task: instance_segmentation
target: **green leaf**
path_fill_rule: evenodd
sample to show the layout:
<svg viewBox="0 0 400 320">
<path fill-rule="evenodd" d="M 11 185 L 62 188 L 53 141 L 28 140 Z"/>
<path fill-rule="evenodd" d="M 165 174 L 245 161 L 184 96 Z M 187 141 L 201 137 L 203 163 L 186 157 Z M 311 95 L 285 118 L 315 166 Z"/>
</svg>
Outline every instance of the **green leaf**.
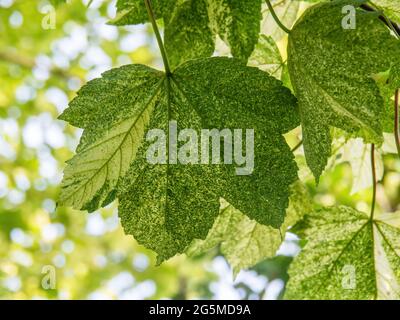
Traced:
<svg viewBox="0 0 400 320">
<path fill-rule="evenodd" d="M 237 60 L 226 58 L 208 58 L 184 64 L 170 77 L 161 72 L 139 65 L 129 65 L 106 72 L 102 78 L 91 81 L 81 90 L 60 118 L 85 129 L 76 156 L 69 161 L 65 170 L 59 204 L 92 211 L 102 205 L 107 204 L 117 195 L 119 202 L 119 213 L 125 232 L 134 236 L 138 242 L 159 253 L 159 262 L 184 251 L 194 238 L 204 239 L 218 214 L 220 197 L 225 199 L 239 210 L 260 223 L 278 227 L 283 222 L 288 201 L 290 185 L 297 179 L 297 168 L 291 152 L 282 135 L 299 125 L 295 99 L 281 83 L 258 69 L 247 67 Z M 250 175 L 236 175 L 236 164 L 197 164 L 194 160 L 188 164 L 151 164 L 145 155 L 155 142 L 145 138 L 150 129 L 160 129 L 169 132 L 169 122 L 177 121 L 178 130 L 189 128 L 196 130 L 199 138 L 201 129 L 254 129 L 254 169 Z M 170 155 L 171 162 L 174 154 L 171 150 Z M 178 147 L 182 147 L 183 143 L 179 142 Z"/>
<path fill-rule="evenodd" d="M 388 70 L 397 59 L 400 54 L 400 47 L 399 43 L 379 19 L 376 13 L 370 13 L 356 8 L 356 29 L 342 29 L 342 23 L 343 15 L 341 11 L 344 5 L 350 4 L 357 7 L 364 1 L 352 1 L 340 0 L 318 4 L 308 9 L 296 24 L 289 36 L 288 53 L 288 63 L 291 80 L 299 102 L 306 160 L 317 181 L 324 169 L 331 154 L 331 145 L 330 126 L 339 128 L 364 139 L 365 142 L 379 144 L 383 142 L 381 119 L 384 115 L 383 110 L 383 101 L 377 85 L 371 76 L 375 74 Z"/>
<path fill-rule="evenodd" d="M 304 185 L 297 181 L 291 188 L 291 194 L 285 220 L 280 229 L 276 229 L 268 226 L 262 225 L 251 219 L 230 205 L 225 203 L 225 207 L 221 209 L 221 212 L 207 236 L 206 240 L 197 240 L 193 242 L 186 253 L 190 256 L 195 256 L 205 252 L 220 244 L 222 253 L 226 258 L 232 267 L 235 277 L 240 270 L 248 268 L 267 258 L 274 257 L 283 240 L 287 229 L 301 219 L 305 214 L 312 211 L 311 199 Z"/>
<path fill-rule="evenodd" d="M 290 299 L 385 299 L 400 299 L 399 285 L 400 275 L 400 229 L 393 222 L 392 215 L 384 215 L 372 221 L 368 219 L 367 215 L 349 207 L 340 206 L 322 209 L 306 216 L 294 229 L 302 238 L 307 239 L 307 243 L 301 252 L 294 260 L 289 269 L 289 280 L 286 291 L 285 298 Z"/>
<path fill-rule="evenodd" d="M 208 57 L 212 55 L 214 51 L 216 35 L 220 36 L 231 48 L 232 56 L 245 60 L 249 57 L 257 42 L 260 29 L 261 11 L 261 0 L 236 1 L 232 0 L 158 0 L 152 2 L 156 18 L 163 18 L 165 27 L 165 45 L 169 55 L 171 64 L 173 68 L 186 61 L 195 58 Z M 143 23 L 148 21 L 146 9 L 142 0 L 118 0 L 117 5 L 117 16 L 111 23 L 115 25 L 122 25 Z"/>
</svg>

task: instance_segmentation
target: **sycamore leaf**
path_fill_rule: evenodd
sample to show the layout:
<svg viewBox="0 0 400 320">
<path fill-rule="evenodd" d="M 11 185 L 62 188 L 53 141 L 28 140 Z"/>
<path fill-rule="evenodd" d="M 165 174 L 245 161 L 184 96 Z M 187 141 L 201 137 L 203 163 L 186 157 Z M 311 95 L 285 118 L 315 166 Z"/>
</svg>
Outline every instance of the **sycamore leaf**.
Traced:
<svg viewBox="0 0 400 320">
<path fill-rule="evenodd" d="M 81 89 L 60 118 L 85 129 L 76 155 L 69 161 L 65 170 L 59 204 L 92 211 L 118 197 L 119 201 L 119 213 L 125 232 L 133 235 L 138 242 L 159 253 L 159 262 L 184 251 L 194 238 L 204 239 L 219 212 L 219 202 L 222 197 L 251 218 L 263 224 L 279 227 L 283 221 L 288 201 L 290 185 L 297 179 L 297 168 L 291 152 L 282 135 L 299 125 L 295 97 L 277 80 L 256 68 L 247 67 L 237 60 L 226 58 L 210 58 L 189 62 L 180 67 L 170 76 L 142 65 L 129 65 L 106 72 L 102 78 L 91 81 Z M 189 150 L 183 148 L 191 140 L 180 135 L 182 129 L 195 129 L 196 139 L 200 137 L 203 129 L 233 130 L 254 130 L 254 169 L 248 171 L 249 175 L 237 175 L 237 169 L 244 164 L 207 164 L 199 161 L 200 151 L 194 147 Z M 148 155 L 151 150 L 158 156 L 164 154 L 168 160 L 151 162 Z M 187 164 L 175 160 L 178 151 L 185 157 L 190 154 Z M 157 145 L 148 135 L 157 129 Z M 173 140 L 173 130 L 179 133 L 178 140 Z M 175 124 L 178 128 L 171 130 L 171 124 Z"/>
<path fill-rule="evenodd" d="M 221 212 L 207 236 L 206 240 L 195 240 L 186 252 L 190 256 L 194 256 L 205 252 L 220 244 L 221 251 L 233 268 L 234 275 L 238 274 L 240 270 L 248 268 L 267 258 L 273 257 L 280 246 L 287 230 L 291 226 L 312 210 L 311 199 L 304 185 L 298 182 L 292 185 L 290 198 L 285 220 L 280 230 L 260 224 L 255 221 L 250 219 L 245 215 L 228 204 L 221 208 Z"/>
<path fill-rule="evenodd" d="M 342 10 L 343 6 L 348 4 L 358 7 L 363 1 L 336 0 L 331 2 L 318 4 L 308 9 L 296 24 L 289 35 L 288 54 L 288 63 L 290 76 L 299 104 L 303 133 L 305 155 L 307 162 L 317 181 L 327 164 L 327 160 L 331 154 L 331 145 L 330 126 L 336 127 L 362 138 L 366 142 L 380 145 L 383 141 L 381 119 L 383 115 L 383 101 L 372 75 L 388 70 L 397 59 L 400 54 L 400 43 L 392 36 L 387 28 L 378 18 L 378 14 L 356 9 L 356 29 L 343 29 L 342 24 L 343 15 Z"/>
<path fill-rule="evenodd" d="M 282 78 L 281 77 L 284 66 L 280 52 L 275 42 L 270 36 L 260 35 L 259 40 L 252 54 L 249 59 L 248 64 L 250 66 L 258 67 L 260 69 L 267 72 L 278 79 Z"/>
<path fill-rule="evenodd" d="M 289 269 L 289 280 L 284 298 L 291 299 L 350 299 L 354 300 L 365 299 L 400 299 L 399 285 L 400 277 L 400 229 L 386 216 L 379 217 L 374 220 L 369 220 L 367 215 L 349 207 L 340 206 L 340 207 L 325 208 L 305 216 L 304 220 L 295 226 L 294 231 L 307 241 L 303 249 L 293 262 Z"/>
<path fill-rule="evenodd" d="M 245 60 L 249 57 L 257 42 L 260 29 L 261 11 L 261 0 L 238 1 L 234 0 L 153 0 L 152 4 L 157 18 L 163 18 L 165 27 L 165 45 L 170 58 L 170 62 L 173 68 L 190 59 L 211 56 L 214 51 L 216 35 L 218 35 L 230 46 L 233 56 Z M 147 13 L 143 0 L 117 0 L 117 17 L 110 23 L 117 25 L 137 24 L 148 21 Z"/>
</svg>

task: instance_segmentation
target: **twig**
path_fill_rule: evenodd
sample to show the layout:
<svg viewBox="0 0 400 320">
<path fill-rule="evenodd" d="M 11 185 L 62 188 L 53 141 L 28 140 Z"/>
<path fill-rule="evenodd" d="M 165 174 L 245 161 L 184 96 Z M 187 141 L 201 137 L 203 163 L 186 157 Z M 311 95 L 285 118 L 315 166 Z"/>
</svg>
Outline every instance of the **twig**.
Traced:
<svg viewBox="0 0 400 320">
<path fill-rule="evenodd" d="M 377 185 L 376 176 L 375 157 L 375 145 L 373 144 L 371 144 L 371 166 L 372 174 L 373 188 L 373 192 L 371 206 L 370 220 L 372 221 L 374 216 L 376 199 L 376 187 L 377 189 L 376 183 Z"/>
<path fill-rule="evenodd" d="M 155 33 L 158 44 L 162 57 L 166 74 L 170 76 L 171 72 L 166 52 L 157 24 L 155 20 L 155 16 L 151 5 L 151 1 L 149 0 L 144 0 L 148 14 L 150 20 L 153 27 L 154 33 Z"/>
</svg>

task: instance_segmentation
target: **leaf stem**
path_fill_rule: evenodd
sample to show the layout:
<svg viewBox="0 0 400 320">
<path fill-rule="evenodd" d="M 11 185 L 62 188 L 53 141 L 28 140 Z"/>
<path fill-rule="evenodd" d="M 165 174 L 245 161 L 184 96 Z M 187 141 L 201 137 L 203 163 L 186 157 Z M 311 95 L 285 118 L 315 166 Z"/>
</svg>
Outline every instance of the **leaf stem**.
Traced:
<svg viewBox="0 0 400 320">
<path fill-rule="evenodd" d="M 371 167 L 372 173 L 373 191 L 371 207 L 370 220 L 372 221 L 374 217 L 375 208 L 376 198 L 376 193 L 377 185 L 376 176 L 375 157 L 375 145 L 373 144 L 371 144 Z"/>
<path fill-rule="evenodd" d="M 274 9 L 270 1 L 271 0 L 266 0 L 266 3 L 268 7 L 269 11 L 270 11 L 273 18 L 278 25 L 282 30 L 288 34 L 290 33 L 290 30 L 285 26 L 282 23 L 276 14 Z"/>
<path fill-rule="evenodd" d="M 400 123 L 399 114 L 399 90 L 398 88 L 395 92 L 395 96 L 394 111 L 395 111 L 394 116 L 394 133 L 396 145 L 399 157 L 400 157 L 400 136 L 399 121 Z"/>
<path fill-rule="evenodd" d="M 153 11 L 151 3 L 151 0 L 144 0 L 148 15 L 152 25 L 158 44 L 162 57 L 166 74 L 168 76 L 172 74 L 170 68 L 165 48 L 155 19 L 154 11 Z"/>
</svg>

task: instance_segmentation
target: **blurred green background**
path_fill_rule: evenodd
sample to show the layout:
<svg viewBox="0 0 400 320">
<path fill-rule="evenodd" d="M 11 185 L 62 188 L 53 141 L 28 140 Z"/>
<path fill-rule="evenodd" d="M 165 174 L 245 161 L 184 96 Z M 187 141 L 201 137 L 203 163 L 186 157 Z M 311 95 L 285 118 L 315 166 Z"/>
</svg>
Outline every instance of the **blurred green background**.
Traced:
<svg viewBox="0 0 400 320">
<path fill-rule="evenodd" d="M 55 208 L 65 161 L 71 157 L 78 142 L 81 132 L 56 119 L 82 84 L 113 67 L 131 63 L 139 63 L 161 68 L 162 64 L 156 43 L 148 25 L 117 28 L 106 24 L 115 14 L 115 1 L 96 0 L 87 8 L 88 1 L 74 0 L 51 8 L 48 1 L 26 0 L 0 0 L 0 299 L 205 299 L 276 299 L 281 297 L 287 277 L 287 267 L 299 249 L 295 235 L 289 235 L 276 256 L 260 263 L 250 270 L 242 271 L 235 280 L 230 268 L 217 249 L 197 258 L 175 257 L 159 267 L 155 267 L 155 255 L 137 244 L 131 236 L 125 236 L 120 224 L 115 203 L 106 208 L 90 214 L 65 208 Z M 317 188 L 305 166 L 301 148 L 297 153 L 301 179 L 305 180 L 317 206 L 324 205 L 345 204 L 365 211 L 369 210 L 371 190 L 366 188 L 351 195 L 353 185 L 368 187 L 368 156 L 361 162 L 351 160 L 346 152 L 354 155 L 356 148 L 364 150 L 362 146 L 353 143 L 331 160 L 331 167 Z M 378 189 L 378 210 L 382 212 L 399 210 L 400 194 L 400 162 L 389 145 L 383 155 L 384 177 Z M 49 268 L 54 271 L 54 289 L 45 285 Z M 298 141 L 299 129 L 286 137 L 292 146 Z M 350 165 L 353 161 L 353 166 L 363 168 L 357 175 Z M 285 47 L 285 40 L 282 35 L 278 47 Z"/>
</svg>

